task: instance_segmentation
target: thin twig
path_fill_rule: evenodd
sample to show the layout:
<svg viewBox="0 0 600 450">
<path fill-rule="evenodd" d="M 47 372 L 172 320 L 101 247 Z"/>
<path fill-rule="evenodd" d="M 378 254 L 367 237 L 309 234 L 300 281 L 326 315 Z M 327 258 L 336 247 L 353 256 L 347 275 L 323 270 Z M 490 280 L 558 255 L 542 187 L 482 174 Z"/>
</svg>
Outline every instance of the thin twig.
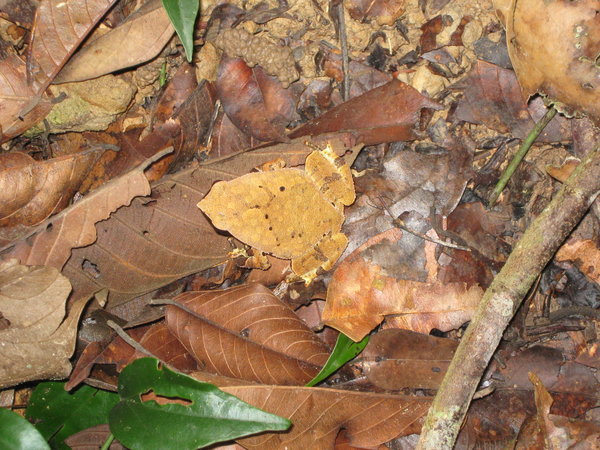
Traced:
<svg viewBox="0 0 600 450">
<path fill-rule="evenodd" d="M 350 83 L 349 74 L 349 60 L 347 38 L 344 13 L 343 0 L 341 0 L 335 7 L 338 21 L 339 29 L 338 29 L 340 45 L 342 53 L 342 67 L 343 75 L 342 96 L 344 101 L 349 100 L 349 87 Z"/>
<path fill-rule="evenodd" d="M 495 204 L 499 196 L 506 186 L 509 180 L 522 160 L 526 155 L 534 142 L 547 125 L 557 113 L 556 108 L 551 107 L 537 123 L 522 143 L 517 152 L 500 177 L 496 185 L 489 198 L 489 202 L 488 203 L 490 207 Z"/>
<path fill-rule="evenodd" d="M 138 342 L 132 338 L 124 331 L 122 327 L 121 327 L 112 320 L 109 320 L 105 323 L 116 332 L 118 336 L 137 351 L 150 357 L 155 358 L 163 362 L 161 358 L 158 357 L 144 347 Z"/>
<path fill-rule="evenodd" d="M 202 316 L 196 312 L 186 306 L 171 299 L 151 299 L 148 304 L 155 305 L 171 305 L 176 307 L 186 312 L 196 318 L 206 321 L 206 318 Z"/>
</svg>

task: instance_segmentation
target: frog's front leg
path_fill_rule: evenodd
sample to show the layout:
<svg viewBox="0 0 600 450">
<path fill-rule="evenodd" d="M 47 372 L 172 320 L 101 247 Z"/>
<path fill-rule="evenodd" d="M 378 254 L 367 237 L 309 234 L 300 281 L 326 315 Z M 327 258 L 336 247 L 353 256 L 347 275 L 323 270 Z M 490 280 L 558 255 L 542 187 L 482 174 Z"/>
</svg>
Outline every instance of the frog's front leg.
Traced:
<svg viewBox="0 0 600 450">
<path fill-rule="evenodd" d="M 348 244 L 348 238 L 342 233 L 339 232 L 332 235 L 330 234 L 325 235 L 321 241 L 312 247 L 310 251 L 298 258 L 292 259 L 291 264 L 292 270 L 302 278 L 306 284 L 310 284 L 317 275 L 318 268 L 322 268 L 325 271 L 330 270 L 342 254 Z"/>
</svg>

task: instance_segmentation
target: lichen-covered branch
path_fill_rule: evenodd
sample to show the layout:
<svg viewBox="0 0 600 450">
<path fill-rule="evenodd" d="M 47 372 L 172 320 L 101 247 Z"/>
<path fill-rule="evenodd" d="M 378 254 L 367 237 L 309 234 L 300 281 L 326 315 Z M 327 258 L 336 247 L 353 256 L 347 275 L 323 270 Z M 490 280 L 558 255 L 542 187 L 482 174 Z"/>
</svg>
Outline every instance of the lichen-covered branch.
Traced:
<svg viewBox="0 0 600 450">
<path fill-rule="evenodd" d="M 536 278 L 594 201 L 600 190 L 600 147 L 592 151 L 576 169 L 552 201 L 532 223 L 516 246 L 502 269 L 486 292 L 456 352 L 427 416 L 417 449 L 452 449 L 473 395 L 487 365 L 499 343 L 505 329 Z"/>
</svg>

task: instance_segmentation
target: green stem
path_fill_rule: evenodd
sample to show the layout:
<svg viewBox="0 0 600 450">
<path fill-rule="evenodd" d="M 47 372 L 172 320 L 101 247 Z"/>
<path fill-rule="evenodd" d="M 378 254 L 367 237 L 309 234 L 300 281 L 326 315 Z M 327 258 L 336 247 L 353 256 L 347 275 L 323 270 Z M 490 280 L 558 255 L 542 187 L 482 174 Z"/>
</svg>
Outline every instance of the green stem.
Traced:
<svg viewBox="0 0 600 450">
<path fill-rule="evenodd" d="M 115 437 L 114 436 L 111 432 L 102 446 L 100 450 L 108 450 L 110 446 L 114 440 Z"/>
<path fill-rule="evenodd" d="M 551 107 L 534 127 L 523 142 L 513 158 L 502 174 L 490 196 L 488 203 L 490 207 L 494 205 L 511 177 L 522 160 L 528 152 L 532 145 L 539 135 L 556 114 L 557 112 L 556 108 Z"/>
</svg>

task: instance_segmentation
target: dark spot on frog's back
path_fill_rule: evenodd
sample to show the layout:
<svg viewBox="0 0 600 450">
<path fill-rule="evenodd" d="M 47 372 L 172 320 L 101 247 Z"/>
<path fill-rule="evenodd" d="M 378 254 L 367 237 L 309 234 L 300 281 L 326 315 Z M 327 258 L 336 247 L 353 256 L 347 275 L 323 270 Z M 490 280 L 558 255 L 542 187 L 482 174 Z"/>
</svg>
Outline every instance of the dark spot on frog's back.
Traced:
<svg viewBox="0 0 600 450">
<path fill-rule="evenodd" d="M 285 189 L 285 186 L 280 186 L 279 189 L 281 192 L 285 191 L 286 187 Z"/>
</svg>

